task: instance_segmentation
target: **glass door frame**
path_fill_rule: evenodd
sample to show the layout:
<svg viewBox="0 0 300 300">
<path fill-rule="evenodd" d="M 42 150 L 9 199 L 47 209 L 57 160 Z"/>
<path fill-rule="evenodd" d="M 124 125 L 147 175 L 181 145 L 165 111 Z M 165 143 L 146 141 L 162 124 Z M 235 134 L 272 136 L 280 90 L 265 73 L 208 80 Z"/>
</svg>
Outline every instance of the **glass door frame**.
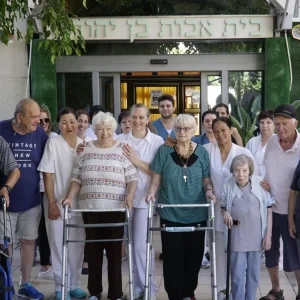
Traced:
<svg viewBox="0 0 300 300">
<path fill-rule="evenodd" d="M 105 99 L 102 99 L 102 96 L 100 82 L 100 77 L 112 77 L 113 79 L 113 84 L 114 106 L 114 118 L 115 116 L 116 120 L 121 112 L 121 74 L 119 73 L 94 72 L 93 72 L 92 73 L 92 77 L 93 101 L 93 105 L 103 105 Z"/>
<path fill-rule="evenodd" d="M 228 89 L 229 91 L 228 84 L 228 70 L 219 70 L 221 71 L 216 71 L 210 72 L 200 71 L 201 80 L 200 87 L 200 91 L 201 95 L 200 100 L 201 113 L 200 120 L 201 120 L 202 113 L 208 110 L 208 98 L 207 100 L 208 92 L 208 76 L 221 76 L 221 87 L 222 103 L 228 105 Z M 203 126 L 201 123 L 201 132 L 203 132 Z"/>
</svg>

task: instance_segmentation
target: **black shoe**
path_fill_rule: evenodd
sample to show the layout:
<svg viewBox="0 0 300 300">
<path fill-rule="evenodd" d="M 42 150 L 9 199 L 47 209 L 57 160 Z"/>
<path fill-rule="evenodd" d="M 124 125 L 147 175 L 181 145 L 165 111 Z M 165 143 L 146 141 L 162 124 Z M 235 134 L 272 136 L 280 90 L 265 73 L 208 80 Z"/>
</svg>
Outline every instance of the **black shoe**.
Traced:
<svg viewBox="0 0 300 300">
<path fill-rule="evenodd" d="M 159 258 L 161 260 L 163 260 L 163 253 L 160 253 Z"/>
</svg>

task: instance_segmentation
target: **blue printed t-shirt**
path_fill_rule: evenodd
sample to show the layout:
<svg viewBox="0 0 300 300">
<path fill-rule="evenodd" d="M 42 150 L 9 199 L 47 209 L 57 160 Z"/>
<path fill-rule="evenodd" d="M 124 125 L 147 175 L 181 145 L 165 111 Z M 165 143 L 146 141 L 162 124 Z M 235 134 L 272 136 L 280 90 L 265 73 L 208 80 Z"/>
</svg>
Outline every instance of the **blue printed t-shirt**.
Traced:
<svg viewBox="0 0 300 300">
<path fill-rule="evenodd" d="M 210 165 L 208 152 L 202 147 L 204 146 L 198 145 L 188 160 L 186 173 L 187 177 L 187 181 L 185 183 L 183 176 L 185 175 L 181 160 L 180 159 L 174 148 L 164 145 L 162 145 L 157 152 L 150 166 L 150 169 L 157 174 L 161 175 L 160 187 L 158 193 L 158 203 L 165 204 L 203 204 L 207 203 L 203 185 L 203 178 L 210 176 L 209 165 Z M 169 221 L 185 224 L 200 222 L 208 219 L 208 208 L 194 207 L 191 208 L 162 208 L 158 210 L 160 217 Z"/>
<path fill-rule="evenodd" d="M 203 135 L 193 137 L 192 140 L 194 142 L 198 144 L 203 145 L 210 143 L 210 142 L 205 132 Z"/>
<path fill-rule="evenodd" d="M 40 176 L 37 168 L 42 157 L 45 144 L 48 138 L 48 136 L 42 128 L 38 126 L 36 131 L 23 135 L 21 135 L 15 132 L 12 126 L 12 120 L 0 121 L 0 134 L 8 143 L 18 164 L 21 176 L 9 195 L 10 201 L 9 211 L 14 212 L 24 212 L 40 204 L 41 204 L 41 198 L 39 186 Z M 6 183 L 6 177 L 2 174 L 0 174 L 0 186 Z"/>
<path fill-rule="evenodd" d="M 165 128 L 161 120 L 161 118 L 158 119 L 152 122 L 152 125 L 156 128 L 157 132 L 158 135 L 162 137 L 164 141 L 168 138 L 169 134 L 167 130 Z M 170 134 L 170 135 L 172 138 L 176 138 L 175 133 L 173 128 Z"/>
</svg>

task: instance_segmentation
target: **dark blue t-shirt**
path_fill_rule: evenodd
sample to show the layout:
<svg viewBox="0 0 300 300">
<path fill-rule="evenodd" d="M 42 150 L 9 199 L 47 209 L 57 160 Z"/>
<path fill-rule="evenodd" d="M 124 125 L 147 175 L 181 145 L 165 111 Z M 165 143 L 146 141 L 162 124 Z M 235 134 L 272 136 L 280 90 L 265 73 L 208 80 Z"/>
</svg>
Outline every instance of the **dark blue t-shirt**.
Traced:
<svg viewBox="0 0 300 300">
<path fill-rule="evenodd" d="M 48 137 L 44 130 L 39 126 L 36 131 L 23 135 L 21 135 L 15 132 L 12 126 L 12 120 L 0 121 L 0 135 L 6 140 L 10 147 L 18 164 L 21 175 L 17 183 L 14 187 L 9 195 L 10 201 L 9 211 L 14 212 L 21 212 L 26 211 L 40 204 L 41 204 L 41 198 L 39 185 L 40 177 L 39 172 L 37 168 L 42 157 L 45 145 Z M 4 174 L 0 174 L 0 186 L 4 185 L 6 181 Z"/>
</svg>

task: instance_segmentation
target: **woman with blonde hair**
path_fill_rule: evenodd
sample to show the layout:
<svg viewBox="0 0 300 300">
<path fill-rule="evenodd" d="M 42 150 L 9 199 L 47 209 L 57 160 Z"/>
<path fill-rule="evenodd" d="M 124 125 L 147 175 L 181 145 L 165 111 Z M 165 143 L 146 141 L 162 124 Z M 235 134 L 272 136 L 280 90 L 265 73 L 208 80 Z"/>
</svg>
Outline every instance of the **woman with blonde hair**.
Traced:
<svg viewBox="0 0 300 300">
<path fill-rule="evenodd" d="M 145 242 L 147 234 L 147 222 L 148 206 L 145 201 L 151 177 L 151 172 L 149 169 L 149 165 L 152 161 L 159 147 L 164 143 L 161 137 L 151 132 L 150 128 L 154 127 L 150 123 L 150 115 L 149 108 L 143 104 L 139 103 L 132 106 L 130 112 L 131 131 L 126 135 L 118 136 L 118 140 L 124 142 L 123 151 L 124 154 L 137 169 L 138 175 L 137 188 L 134 199 L 132 216 L 133 252 L 134 277 L 136 292 L 136 299 L 141 299 L 144 295 L 145 278 L 146 266 L 146 244 Z M 155 269 L 154 250 L 153 248 L 152 257 L 152 267 L 153 273 L 151 284 L 151 298 L 155 300 L 158 290 L 155 281 Z"/>
</svg>

